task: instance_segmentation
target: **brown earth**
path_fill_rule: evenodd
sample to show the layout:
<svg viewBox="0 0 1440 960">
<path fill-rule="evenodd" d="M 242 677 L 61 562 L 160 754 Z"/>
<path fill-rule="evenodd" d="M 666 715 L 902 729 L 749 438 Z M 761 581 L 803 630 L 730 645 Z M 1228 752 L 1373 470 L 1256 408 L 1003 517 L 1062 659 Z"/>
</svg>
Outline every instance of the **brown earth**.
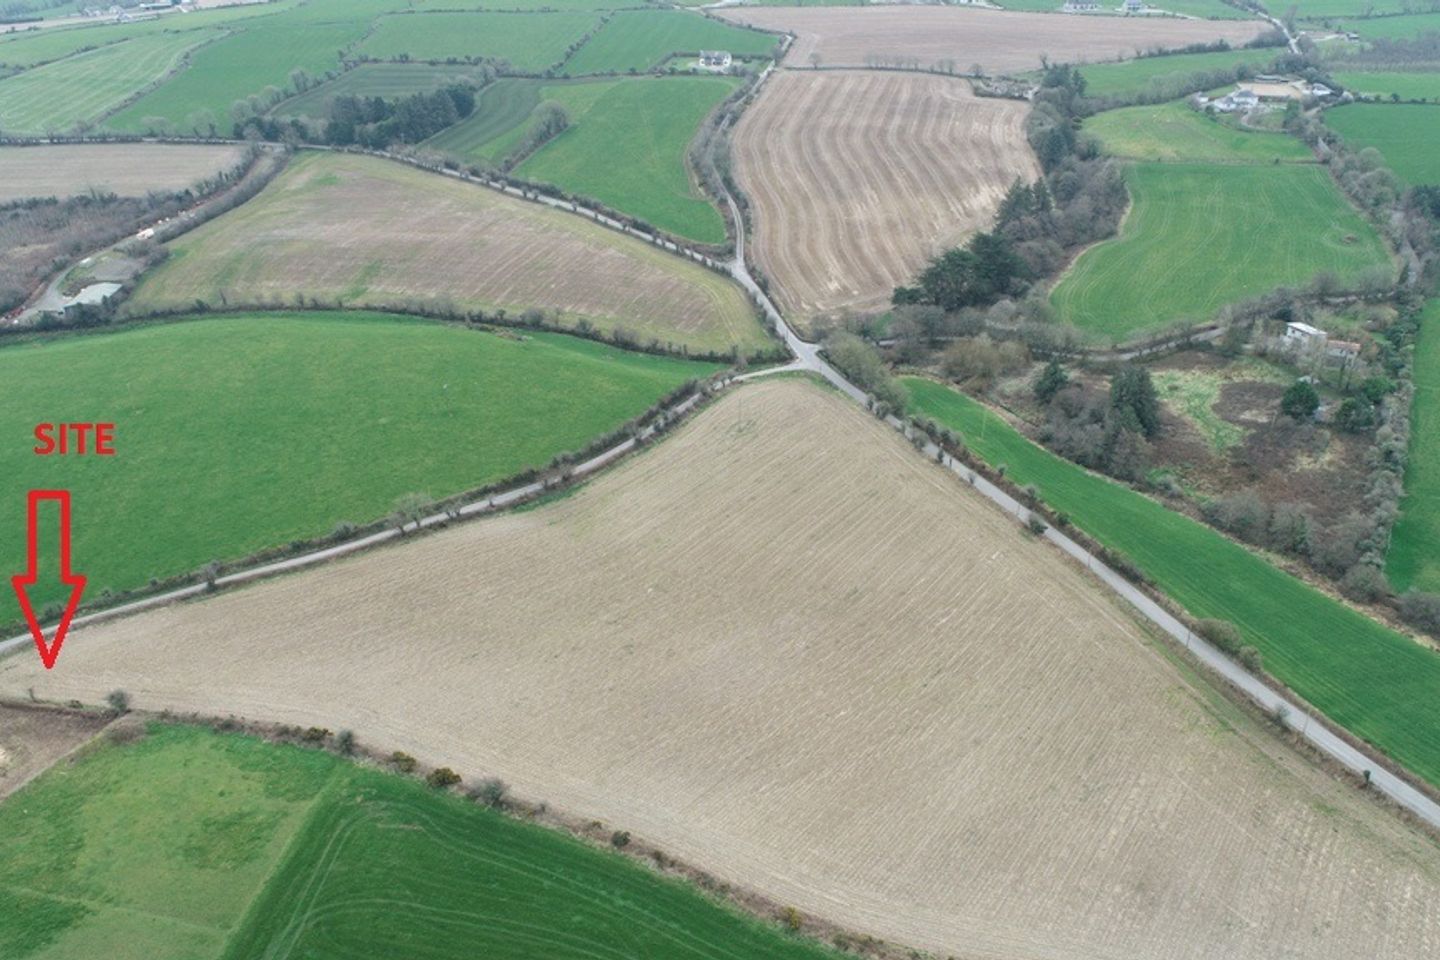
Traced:
<svg viewBox="0 0 1440 960">
<path fill-rule="evenodd" d="M 798 37 L 783 61 L 790 67 L 811 67 L 813 54 L 819 54 L 820 66 L 850 66 L 903 65 L 968 71 L 977 63 L 990 75 L 1038 69 L 1043 55 L 1051 62 L 1092 62 L 1133 57 L 1140 52 L 1224 40 L 1240 46 L 1270 27 L 1259 20 L 1195 20 L 1168 18 L 1066 16 L 953 7 L 908 5 L 863 7 L 747 7 L 716 10 L 716 14 L 732 21 L 776 32 L 794 32 Z"/>
<path fill-rule="evenodd" d="M 698 350 L 765 349 L 773 344 L 759 325 L 754 307 L 735 282 L 687 260 L 565 212 L 522 201 L 476 185 L 380 158 L 324 152 L 304 153 L 251 201 L 172 242 L 172 257 L 141 284 L 129 306 L 135 311 L 183 308 L 200 299 L 217 306 L 287 306 L 301 297 L 331 305 L 507 311 L 514 316 L 538 308 L 564 326 L 588 323 L 605 332 L 624 328 L 643 344 L 653 339 Z"/>
<path fill-rule="evenodd" d="M 498 773 L 523 795 L 632 831 L 693 864 L 844 925 L 948 956 L 996 958 L 1243 958 L 1417 958 L 1440 950 L 1440 849 L 1351 788 L 1329 778 L 1177 665 L 1078 570 L 841 396 L 793 379 L 742 385 L 662 442 L 565 499 L 531 511 L 500 516 L 239 591 L 75 632 L 54 672 L 21 657 L 0 661 L 0 692 L 95 701 L 119 686 L 141 707 L 216 712 L 355 731 L 363 743 L 451 766 L 471 778 Z"/>
<path fill-rule="evenodd" d="M 238 146 L 125 143 L 121 144 L 93 144 L 18 146 L 0 148 L 0 204 L 30 197 L 66 197 L 94 192 L 113 193 L 122 196 L 141 196 L 150 191 L 177 191 L 240 164 L 245 149 Z"/>
<path fill-rule="evenodd" d="M 1025 102 L 975 97 L 966 81 L 930 75 L 866 72 L 783 72 L 771 78 L 758 102 L 746 111 L 735 136 L 736 177 L 753 205 L 754 253 L 787 315 L 806 330 L 815 319 L 844 310 L 867 311 L 886 306 L 894 287 L 908 282 L 931 257 L 990 224 L 1007 188 L 1017 177 L 1030 182 L 1040 171 L 1024 135 Z"/>
<path fill-rule="evenodd" d="M 85 716 L 0 705 L 0 798 L 6 797 L 97 734 L 107 721 L 99 716 Z"/>
</svg>

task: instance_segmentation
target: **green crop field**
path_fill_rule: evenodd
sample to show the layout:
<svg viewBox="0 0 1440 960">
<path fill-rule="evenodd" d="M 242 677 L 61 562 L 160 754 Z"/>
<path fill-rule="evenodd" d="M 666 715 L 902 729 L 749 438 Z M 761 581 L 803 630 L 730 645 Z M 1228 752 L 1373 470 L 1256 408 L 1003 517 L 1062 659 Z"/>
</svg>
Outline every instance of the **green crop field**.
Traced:
<svg viewBox="0 0 1440 960">
<path fill-rule="evenodd" d="M 256 20 L 234 35 L 211 44 L 194 53 L 189 68 L 105 122 L 107 127 L 122 132 L 145 132 L 147 118 L 162 118 L 186 133 L 192 128 L 192 116 L 207 113 L 215 118 L 221 133 L 230 133 L 231 108 L 235 101 L 264 91 L 268 87 L 288 89 L 292 70 L 302 69 L 315 79 L 339 68 L 338 51 L 359 39 L 365 33 L 366 21 L 305 23 L 292 22 L 287 16 Z"/>
<path fill-rule="evenodd" d="M 738 80 L 715 77 L 661 77 L 629 79 L 609 87 L 569 128 L 521 164 L 515 172 L 528 179 L 555 184 L 568 191 L 588 196 L 679 236 L 704 243 L 719 244 L 726 240 L 725 222 L 714 205 L 700 194 L 689 174 L 686 162 L 688 148 L 704 118 L 737 87 Z M 558 91 L 569 96 L 584 96 L 584 85 Z"/>
<path fill-rule="evenodd" d="M 630 352 L 560 335 L 532 334 L 523 340 L 422 321 L 374 315 L 261 314 L 200 320 L 0 349 L 0 382 L 27 384 L 25 394 L 0 408 L 0 431 L 27 437 L 40 420 L 106 420 L 121 423 L 119 457 L 76 460 L 35 457 L 23 443 L 0 453 L 10 522 L 0 524 L 0 555 L 22 553 L 24 490 L 63 487 L 75 496 L 75 563 L 90 579 L 89 597 L 197 569 L 212 559 L 234 559 L 293 540 L 329 534 L 339 521 L 368 522 L 384 517 L 403 494 L 419 491 L 442 497 L 507 478 L 613 430 L 688 379 L 709 374 L 715 366 Z M 9 592 L 0 600 L 0 623 L 17 617 L 17 602 Z"/>
<path fill-rule="evenodd" d="M 77 125 L 91 125 L 149 84 L 156 82 L 181 65 L 186 53 L 219 35 L 217 31 L 203 30 L 145 36 L 107 46 L 28 70 L 0 81 L 0 131 L 10 134 L 41 135 L 50 131 L 67 132 Z"/>
<path fill-rule="evenodd" d="M 1133 204 L 1117 236 L 1085 250 L 1052 291 L 1052 301 L 1062 317 L 1097 338 L 1120 340 L 1182 320 L 1205 321 L 1222 305 L 1285 285 L 1302 285 L 1320 271 L 1332 271 L 1346 282 L 1393 263 L 1378 233 L 1347 203 L 1324 169 L 1315 165 L 1228 165 L 1140 163 L 1126 172 Z"/>
<path fill-rule="evenodd" d="M 469 160 L 484 160 L 499 163 L 515 148 L 531 125 L 527 122 L 542 102 L 555 102 L 565 107 L 572 126 L 581 123 L 595 102 L 623 80 L 542 80 L 526 78 L 502 78 L 481 90 L 474 112 L 467 118 L 426 141 L 425 146 Z"/>
<path fill-rule="evenodd" d="M 273 16 L 296 9 L 301 0 L 279 0 L 279 2 L 225 7 L 190 12 L 180 17 L 168 17 L 117 24 L 110 23 L 0 34 L 0 67 L 27 67 L 56 60 L 82 51 L 136 37 L 195 30 L 214 26 L 235 24 L 239 21 Z"/>
<path fill-rule="evenodd" d="M 763 56 L 771 52 L 778 41 L 777 36 L 721 23 L 692 12 L 672 10 L 619 11 L 560 69 L 563 74 L 573 76 L 598 73 L 618 73 L 647 70 L 661 63 L 673 53 L 682 52 L 693 53 L 703 49 L 726 50 L 737 56 Z"/>
<path fill-rule="evenodd" d="M 1138 160 L 1220 163 L 1315 163 L 1311 150 L 1301 141 L 1287 134 L 1237 130 L 1200 113 L 1182 102 L 1130 107 L 1103 112 L 1085 120 L 1084 129 L 1099 139 L 1107 153 Z"/>
<path fill-rule="evenodd" d="M 1440 11 L 1397 16 L 1345 18 L 1336 24 L 1338 31 L 1353 32 L 1365 40 L 1382 39 L 1403 40 L 1417 38 L 1428 33 L 1440 33 Z"/>
<path fill-rule="evenodd" d="M 1035 445 L 981 404 L 941 384 L 917 378 L 904 379 L 914 410 L 961 434 L 967 447 L 992 465 L 1005 464 L 1007 477 L 1021 485 L 1034 484 L 1045 502 L 1104 545 L 1123 554 L 1196 617 L 1230 620 L 1262 652 L 1265 668 L 1338 723 L 1383 750 L 1432 784 L 1440 784 L 1440 699 L 1432 695 L 1440 686 L 1440 655 L 1319 592 L 1209 528 L 1115 482 L 1089 472 Z"/>
<path fill-rule="evenodd" d="M 335 79 L 315 86 L 300 95 L 290 98 L 277 105 L 271 112 L 278 116 L 321 118 L 326 117 L 329 101 L 336 96 L 379 97 L 386 100 L 434 90 L 447 84 L 461 81 L 474 76 L 475 68 L 464 64 L 388 63 L 363 63 L 343 73 Z"/>
<path fill-rule="evenodd" d="M 579 12 L 556 13 L 438 12 L 381 17 L 373 32 L 359 48 L 361 53 L 374 58 L 391 59 L 407 56 L 413 60 L 444 60 L 450 58 L 498 58 L 508 60 L 514 70 L 538 74 L 562 61 L 570 48 L 598 23 L 598 14 Z"/>
<path fill-rule="evenodd" d="M 1377 15 L 1391 15 L 1418 8 L 1425 5 L 1414 0 L 1297 0 L 1294 6 L 1300 19 L 1360 18 L 1363 13 L 1370 11 Z M 1272 4 L 1268 7 L 1279 16 L 1285 11 L 1276 11 L 1276 5 Z"/>
<path fill-rule="evenodd" d="M 1363 96 L 1388 98 L 1394 95 L 1403 100 L 1440 100 L 1440 70 L 1420 71 L 1403 71 L 1372 70 L 1368 71 L 1333 71 L 1331 76 L 1349 91 Z"/>
<path fill-rule="evenodd" d="M 1440 107 L 1422 104 L 1351 104 L 1325 111 L 1324 122 L 1341 135 L 1349 145 L 1356 148 L 1373 147 L 1379 150 L 1390 169 L 1406 184 L 1440 184 Z"/>
<path fill-rule="evenodd" d="M 1203 19 L 1248 19 L 1251 14 L 1218 0 L 1156 0 L 1155 6 L 1170 12 Z M 1063 0 L 998 0 L 998 5 L 1007 10 L 1060 13 L 1063 6 Z M 1090 17 L 1098 17 L 1118 14 L 1119 3 L 1106 1 L 1104 11 L 1086 15 Z"/>
<path fill-rule="evenodd" d="M 1191 76 L 1246 66 L 1261 71 L 1277 57 L 1276 49 L 1238 49 L 1228 51 L 1148 57 L 1117 63 L 1086 65 L 1081 71 L 1086 81 L 1086 94 L 1092 96 L 1130 95 L 1154 89 L 1166 89 L 1167 85 L 1178 87 Z"/>
<path fill-rule="evenodd" d="M 817 960 L 839 955 L 712 901 L 693 888 L 622 857 L 395 775 L 356 766 L 325 752 L 181 726 L 152 725 L 146 738 L 128 745 L 100 742 L 75 764 L 54 768 L 0 805 L 0 956 L 44 960 L 343 957 L 350 960 L 486 958 L 490 960 L 682 957 L 698 960 Z"/>
<path fill-rule="evenodd" d="M 1393 530 L 1387 561 L 1387 573 L 1395 588 L 1440 593 L 1440 301 L 1431 301 L 1422 317 L 1421 330 L 1415 353 L 1413 378 L 1416 390 L 1412 411 L 1410 448 L 1400 517 Z"/>
</svg>

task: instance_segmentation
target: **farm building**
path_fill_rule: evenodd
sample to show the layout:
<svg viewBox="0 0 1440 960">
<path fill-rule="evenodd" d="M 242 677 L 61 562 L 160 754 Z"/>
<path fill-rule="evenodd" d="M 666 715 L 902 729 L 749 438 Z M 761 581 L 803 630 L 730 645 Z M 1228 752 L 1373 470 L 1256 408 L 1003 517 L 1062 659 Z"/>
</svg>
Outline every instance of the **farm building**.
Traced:
<svg viewBox="0 0 1440 960">
<path fill-rule="evenodd" d="M 1146 11 L 1146 5 L 1143 0 L 1124 0 L 1121 9 L 1126 13 L 1142 13 Z"/>
<path fill-rule="evenodd" d="M 1061 9 L 1064 13 L 1085 13 L 1096 12 L 1100 10 L 1101 6 L 1098 0 L 1066 0 Z"/>
<path fill-rule="evenodd" d="M 1226 113 L 1255 108 L 1260 103 L 1260 98 L 1253 90 L 1239 89 L 1213 101 L 1211 105 L 1215 110 Z"/>
<path fill-rule="evenodd" d="M 1341 366 L 1347 366 L 1358 361 L 1362 347 L 1358 342 L 1334 340 L 1326 342 L 1325 349 L 1325 355 L 1327 360 Z"/>
<path fill-rule="evenodd" d="M 702 50 L 699 56 L 699 66 L 704 69 L 715 70 L 724 70 L 729 68 L 732 62 L 732 54 L 727 51 L 712 50 L 708 51 Z"/>
<path fill-rule="evenodd" d="M 1289 343 L 1303 346 L 1318 345 L 1323 346 L 1328 339 L 1328 335 L 1325 331 L 1306 323 L 1300 322 L 1287 322 L 1284 338 Z"/>
</svg>

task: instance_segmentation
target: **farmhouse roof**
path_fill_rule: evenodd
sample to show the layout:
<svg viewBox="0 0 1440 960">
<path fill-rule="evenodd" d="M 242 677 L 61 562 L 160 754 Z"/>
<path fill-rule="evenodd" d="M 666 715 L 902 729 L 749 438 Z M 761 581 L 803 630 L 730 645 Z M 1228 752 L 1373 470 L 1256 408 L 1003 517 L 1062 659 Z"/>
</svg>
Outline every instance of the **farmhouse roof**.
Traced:
<svg viewBox="0 0 1440 960">
<path fill-rule="evenodd" d="M 1361 344 L 1357 342 L 1335 340 L 1329 342 L 1327 349 L 1333 352 L 1337 353 L 1358 354 L 1361 349 Z"/>
<path fill-rule="evenodd" d="M 1323 330 L 1306 323 L 1297 321 L 1287 322 L 1287 330 L 1301 334 L 1310 337 L 1324 337 L 1328 335 Z"/>
</svg>

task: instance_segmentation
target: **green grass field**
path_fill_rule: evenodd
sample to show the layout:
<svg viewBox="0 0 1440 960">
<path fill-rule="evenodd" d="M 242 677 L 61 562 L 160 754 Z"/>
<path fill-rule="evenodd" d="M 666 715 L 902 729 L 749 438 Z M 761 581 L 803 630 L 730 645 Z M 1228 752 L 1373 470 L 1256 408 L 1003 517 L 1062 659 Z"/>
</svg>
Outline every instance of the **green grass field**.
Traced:
<svg viewBox="0 0 1440 960">
<path fill-rule="evenodd" d="M 101 742 L 80 762 L 57 767 L 0 804 L 0 955 L 10 959 L 61 960 L 106 957 L 122 960 L 188 960 L 218 957 L 262 890 L 328 785 L 339 779 L 341 763 L 326 753 L 274 748 L 249 738 L 219 736 L 191 728 L 163 727 L 140 742 L 121 747 Z"/>
<path fill-rule="evenodd" d="M 1229 127 L 1181 102 L 1130 107 L 1103 112 L 1085 120 L 1084 129 L 1099 139 L 1108 154 L 1139 160 L 1220 163 L 1315 163 L 1311 150 L 1301 141 L 1286 134 L 1245 131 Z"/>
<path fill-rule="evenodd" d="M 1432 695 L 1440 686 L 1440 655 L 1324 595 L 1214 531 L 1122 485 L 1086 471 L 1030 442 L 983 405 L 941 384 L 917 378 L 905 378 L 914 410 L 962 434 L 966 446 L 990 464 L 1005 464 L 1007 477 L 1021 485 L 1034 484 L 1045 502 L 1104 545 L 1122 553 L 1195 616 L 1231 620 L 1263 654 L 1265 667 L 1333 720 L 1392 756 L 1432 784 L 1440 785 L 1440 699 Z"/>
<path fill-rule="evenodd" d="M 1275 60 L 1276 50 L 1239 49 L 1218 52 L 1147 57 L 1116 63 L 1085 65 L 1081 71 L 1086 81 L 1086 94 L 1092 96 L 1104 96 L 1136 94 L 1170 84 L 1178 85 L 1193 75 L 1220 70 L 1231 70 L 1244 64 L 1258 70 Z"/>
<path fill-rule="evenodd" d="M 1051 299 L 1062 317 L 1098 339 L 1121 340 L 1183 320 L 1204 321 L 1224 304 L 1286 285 L 1302 285 L 1320 271 L 1332 271 L 1344 280 L 1353 280 L 1366 270 L 1390 265 L 1391 259 L 1376 231 L 1349 205 L 1322 167 L 1311 165 L 1228 165 L 1139 163 L 1126 172 L 1133 204 L 1116 237 L 1086 249 L 1053 289 Z"/>
<path fill-rule="evenodd" d="M 323 118 L 327 115 L 329 100 L 338 96 L 379 97 L 383 99 L 395 99 L 432 90 L 474 76 L 475 68 L 463 64 L 385 63 L 364 63 L 344 72 L 335 79 L 318 85 L 277 105 L 271 112 L 277 116 Z"/>
<path fill-rule="evenodd" d="M 1155 0 L 1153 5 L 1166 11 L 1204 19 L 1245 19 L 1251 15 L 1219 0 Z M 1060 12 L 1063 5 L 1063 0 L 998 0 L 998 4 L 1005 9 L 1036 12 Z M 1093 17 L 1116 14 L 1120 3 L 1105 0 L 1106 12 L 1087 15 Z"/>
<path fill-rule="evenodd" d="M 1413 39 L 1429 33 L 1440 33 L 1440 11 L 1405 15 L 1363 18 L 1357 17 L 1344 19 L 1337 24 L 1339 31 L 1357 33 L 1363 40 L 1386 39 L 1400 40 Z"/>
<path fill-rule="evenodd" d="M 737 56 L 762 56 L 772 52 L 778 40 L 776 36 L 721 23 L 691 12 L 672 10 L 619 11 L 573 56 L 562 66 L 560 73 L 571 76 L 599 73 L 645 71 L 663 62 L 672 53 L 716 49 L 727 50 Z"/>
<path fill-rule="evenodd" d="M 0 67 L 27 67 L 56 60 L 82 51 L 132 38 L 195 30 L 222 25 L 238 25 L 238 21 L 274 16 L 296 9 L 301 0 L 281 0 L 281 2 L 227 7 L 196 11 L 177 17 L 169 17 L 118 24 L 111 23 L 0 34 Z"/>
<path fill-rule="evenodd" d="M 439 12 L 381 17 L 371 34 L 359 48 L 360 52 L 375 58 L 394 59 L 406 54 L 411 60 L 438 60 L 488 57 L 506 59 L 517 72 L 541 73 L 563 60 L 570 46 L 582 38 L 598 21 L 598 15 L 584 12 L 546 13 Z"/>
<path fill-rule="evenodd" d="M 518 175 L 593 198 L 679 236 L 704 243 L 719 244 L 726 240 L 724 220 L 716 208 L 693 184 L 685 161 L 688 148 L 704 118 L 737 87 L 738 80 L 715 77 L 661 77 L 628 79 L 611 86 L 580 115 L 572 115 L 573 125 L 515 169 Z M 586 96 L 585 85 L 556 89 L 555 98 Z"/>
<path fill-rule="evenodd" d="M 149 35 L 103 47 L 20 73 L 0 81 L 0 130 L 8 134 L 42 135 L 49 131 L 68 132 L 78 124 L 93 124 L 146 86 L 158 81 L 181 64 L 186 53 L 217 37 L 218 31 L 203 30 Z"/>
<path fill-rule="evenodd" d="M 54 769 L 0 805 L 0 954 L 11 960 L 168 960 L 277 958 L 559 960 L 643 957 L 701 960 L 821 960 L 839 955 L 739 913 L 625 858 L 398 776 L 352 765 L 330 754 L 189 727 L 155 725 L 145 739 L 131 745 L 99 744 L 79 763 Z"/>
<path fill-rule="evenodd" d="M 624 80 L 543 80 L 528 78 L 501 78 L 483 89 L 477 99 L 476 107 L 471 116 L 426 141 L 425 146 L 469 160 L 485 160 L 498 163 L 513 150 L 529 128 L 531 115 L 543 101 L 558 102 L 566 108 L 572 125 L 580 123 L 595 101 Z"/>
<path fill-rule="evenodd" d="M 1411 588 L 1440 594 L 1440 301 L 1431 301 L 1422 317 L 1421 329 L 1414 357 L 1413 377 L 1416 389 L 1412 410 L 1410 448 L 1400 517 L 1393 530 L 1387 561 L 1387 575 L 1396 588 L 1402 590 Z"/>
<path fill-rule="evenodd" d="M 1440 184 L 1440 107 L 1422 104 L 1350 104 L 1325 111 L 1324 122 L 1341 135 L 1350 146 L 1358 148 L 1374 147 L 1380 151 L 1387 165 L 1407 185 Z"/>
<path fill-rule="evenodd" d="M 27 439 L 40 420 L 106 420 L 118 423 L 120 454 L 113 458 L 40 458 L 22 441 L 0 452 L 7 515 L 0 527 L 0 556 L 21 555 L 26 489 L 70 488 L 75 499 L 75 564 L 90 577 L 89 600 L 105 590 L 143 587 L 150 578 L 189 573 L 213 559 L 238 558 L 297 539 L 329 534 L 340 521 L 367 522 L 384 517 L 403 494 L 422 491 L 440 497 L 502 480 L 613 430 L 688 379 L 709 374 L 715 366 L 634 353 L 560 335 L 532 334 L 525 341 L 426 322 L 371 314 L 262 314 L 208 319 L 0 349 L 0 381 L 27 384 L 25 396 L 0 408 L 0 432 Z M 15 619 L 18 605 L 9 590 L 0 600 L 0 623 Z"/>
<path fill-rule="evenodd" d="M 1361 14 L 1370 11 L 1377 15 L 1391 15 L 1418 8 L 1424 5 L 1413 0 L 1297 0 L 1294 6 L 1300 19 L 1323 19 L 1348 17 L 1359 18 Z M 1268 5 L 1272 12 L 1281 15 L 1285 11 L 1277 11 L 1274 5 Z"/>
<path fill-rule="evenodd" d="M 316 79 L 339 67 L 338 51 L 362 37 L 367 26 L 363 19 L 340 22 L 299 23 L 282 16 L 257 20 L 238 33 L 195 51 L 188 69 L 106 121 L 107 128 L 123 132 L 144 132 L 146 118 L 161 117 L 183 131 L 189 131 L 191 116 L 208 110 L 216 118 L 221 133 L 231 132 L 231 108 L 235 101 L 271 88 L 288 89 L 292 70 L 300 68 Z"/>
<path fill-rule="evenodd" d="M 1370 97 L 1389 97 L 1393 94 L 1404 100 L 1440 100 L 1440 71 L 1334 71 L 1331 76 L 1351 92 Z"/>
</svg>

